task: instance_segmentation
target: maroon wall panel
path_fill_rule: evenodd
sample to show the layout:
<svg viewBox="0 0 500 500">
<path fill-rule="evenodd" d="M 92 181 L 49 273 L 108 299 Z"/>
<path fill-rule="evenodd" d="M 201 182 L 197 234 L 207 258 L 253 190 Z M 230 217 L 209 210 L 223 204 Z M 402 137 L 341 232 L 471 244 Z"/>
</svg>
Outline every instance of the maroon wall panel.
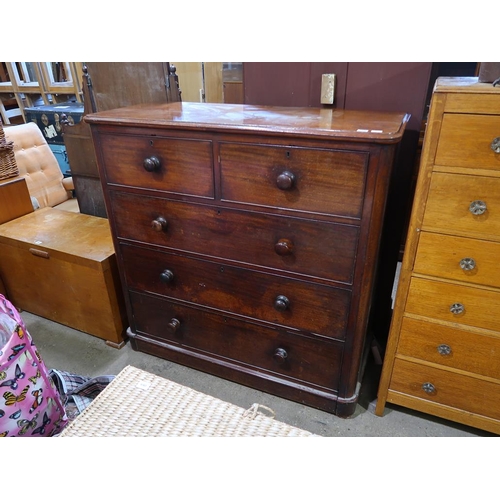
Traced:
<svg viewBox="0 0 500 500">
<path fill-rule="evenodd" d="M 349 63 L 346 91 L 345 109 L 351 109 L 405 112 L 410 113 L 412 116 L 407 129 L 420 131 L 421 121 L 424 113 L 429 82 L 432 67 L 432 63 L 396 62 L 383 63 L 371 62 L 365 63 L 353 62 Z"/>
<path fill-rule="evenodd" d="M 288 106 L 321 107 L 320 99 L 321 77 L 322 73 L 335 73 L 337 77 L 337 93 L 335 107 L 344 108 L 344 96 L 346 83 L 347 63 L 318 62 L 314 63 L 308 62 L 248 62 L 243 64 L 245 104 Z"/>
</svg>

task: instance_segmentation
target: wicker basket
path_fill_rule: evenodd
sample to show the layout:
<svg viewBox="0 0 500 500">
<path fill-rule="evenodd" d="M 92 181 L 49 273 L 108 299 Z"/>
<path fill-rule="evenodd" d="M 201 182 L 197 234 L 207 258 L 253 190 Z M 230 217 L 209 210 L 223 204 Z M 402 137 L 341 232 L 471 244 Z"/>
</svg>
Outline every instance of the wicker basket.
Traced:
<svg viewBox="0 0 500 500">
<path fill-rule="evenodd" d="M 15 157 L 13 150 L 13 142 L 7 142 L 6 140 L 2 122 L 0 117 L 0 180 L 11 178 L 19 175 L 19 170 L 16 162 Z"/>
<path fill-rule="evenodd" d="M 258 408 L 270 409 L 256 404 L 247 410 L 134 367 L 128 365 L 115 378 L 76 419 L 71 422 L 59 436 L 64 437 L 318 437 L 314 434 L 278 421 L 261 413 Z"/>
</svg>

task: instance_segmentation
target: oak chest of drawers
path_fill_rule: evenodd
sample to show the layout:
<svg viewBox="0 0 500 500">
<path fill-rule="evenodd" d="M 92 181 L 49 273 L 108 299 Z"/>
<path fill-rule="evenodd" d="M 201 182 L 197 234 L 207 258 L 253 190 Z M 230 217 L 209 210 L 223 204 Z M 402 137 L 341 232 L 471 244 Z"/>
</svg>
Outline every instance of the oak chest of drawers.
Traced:
<svg viewBox="0 0 500 500">
<path fill-rule="evenodd" d="M 118 109 L 86 116 L 91 128 L 130 319 L 129 337 L 136 349 L 343 416 L 353 414 L 358 394 L 366 331 L 387 189 L 396 146 L 401 139 L 408 116 L 402 114 L 350 112 L 327 109 L 285 108 L 222 104 L 172 103 Z"/>
<path fill-rule="evenodd" d="M 379 390 L 376 413 L 381 416 L 387 401 L 500 434 L 500 110 L 500 88 L 478 83 L 476 78 L 440 78 L 436 83 L 432 99 L 405 253 L 402 266 L 389 338 Z"/>
</svg>

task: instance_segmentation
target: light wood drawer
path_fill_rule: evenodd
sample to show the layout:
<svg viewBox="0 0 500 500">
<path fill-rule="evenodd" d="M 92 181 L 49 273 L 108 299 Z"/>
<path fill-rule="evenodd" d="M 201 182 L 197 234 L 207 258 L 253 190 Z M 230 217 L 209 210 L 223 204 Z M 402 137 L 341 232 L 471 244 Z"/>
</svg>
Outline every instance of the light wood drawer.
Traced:
<svg viewBox="0 0 500 500">
<path fill-rule="evenodd" d="M 459 324 L 500 331 L 500 316 L 499 312 L 500 298 L 500 293 L 482 289 L 413 277 L 411 281 L 406 307 L 406 312 L 412 314 Z M 454 304 L 463 305 L 463 313 L 454 313 L 450 310 Z"/>
<path fill-rule="evenodd" d="M 496 287 L 500 286 L 500 243 L 461 237 L 457 237 L 425 232 L 421 232 L 413 272 L 439 277 Z"/>
<path fill-rule="evenodd" d="M 447 370 L 408 361 L 396 358 L 390 385 L 390 390 L 451 407 L 459 409 L 463 411 L 498 419 L 500 418 L 500 384 L 492 381 L 473 377 Z M 424 384 L 431 384 L 434 389 L 431 393 L 424 391 Z M 432 386 L 426 385 L 426 386 L 430 392 Z"/>
<path fill-rule="evenodd" d="M 214 184 L 212 154 L 212 141 L 207 141 L 134 135 L 115 135 L 101 134 L 99 137 L 101 153 L 104 161 L 106 179 L 108 183 L 178 194 L 184 194 L 207 198 L 214 198 Z M 146 159 L 150 160 L 147 167 L 153 170 L 146 170 L 144 163 Z M 157 166 L 152 159 L 156 158 L 158 162 Z"/>
<path fill-rule="evenodd" d="M 493 151 L 491 147 L 492 141 L 500 136 L 500 116 L 459 114 L 448 114 L 444 114 L 435 161 L 436 165 L 500 170 L 500 154 Z"/>
<path fill-rule="evenodd" d="M 436 173 L 432 174 L 429 194 L 423 221 L 423 229 L 486 239 L 500 241 L 500 179 L 456 174 Z M 471 210 L 471 202 L 481 201 L 487 206 L 483 214 L 474 214 Z"/>
<path fill-rule="evenodd" d="M 256 145 L 221 143 L 220 148 L 222 199 L 224 200 L 269 207 L 275 207 L 304 212 L 330 214 L 359 219 L 362 211 L 366 172 L 369 156 L 367 152 L 362 152 Z"/>
<path fill-rule="evenodd" d="M 500 379 L 500 335 L 496 337 L 473 333 L 467 330 L 445 326 L 438 324 L 405 317 L 403 319 L 398 347 L 398 354 L 416 358 L 446 366 L 494 378 Z"/>
</svg>

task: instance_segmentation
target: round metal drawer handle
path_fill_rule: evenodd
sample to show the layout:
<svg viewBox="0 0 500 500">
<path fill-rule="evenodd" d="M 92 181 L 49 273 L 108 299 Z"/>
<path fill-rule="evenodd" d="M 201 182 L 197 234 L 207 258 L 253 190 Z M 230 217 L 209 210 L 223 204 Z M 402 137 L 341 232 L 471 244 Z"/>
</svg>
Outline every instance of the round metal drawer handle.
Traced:
<svg viewBox="0 0 500 500">
<path fill-rule="evenodd" d="M 282 295 L 278 295 L 275 299 L 274 304 L 275 309 L 279 311 L 284 311 L 288 309 L 290 305 L 290 301 L 286 296 Z"/>
<path fill-rule="evenodd" d="M 500 137 L 496 137 L 491 143 L 491 148 L 495 153 L 500 154 Z"/>
<path fill-rule="evenodd" d="M 422 385 L 422 389 L 428 394 L 434 394 L 436 391 L 435 387 L 432 383 L 428 382 L 427 382 L 423 384 Z"/>
<path fill-rule="evenodd" d="M 151 156 L 151 157 L 144 159 L 143 164 L 144 169 L 149 172 L 152 172 L 160 169 L 161 165 L 160 159 L 155 156 Z"/>
<path fill-rule="evenodd" d="M 173 281 L 174 275 L 174 274 L 171 270 L 165 269 L 160 275 L 160 277 L 161 281 L 165 283 L 169 283 Z"/>
<path fill-rule="evenodd" d="M 465 310 L 465 308 L 463 304 L 457 303 L 455 303 L 450 306 L 450 312 L 456 315 L 462 314 Z"/>
<path fill-rule="evenodd" d="M 451 354 L 452 350 L 450 346 L 446 344 L 442 344 L 437 347 L 437 349 L 438 353 L 443 356 L 448 356 Z"/>
<path fill-rule="evenodd" d="M 273 355 L 274 360 L 281 364 L 283 364 L 286 360 L 288 356 L 287 352 L 285 349 L 281 348 L 277 348 Z"/>
<path fill-rule="evenodd" d="M 485 213 L 487 209 L 487 206 L 485 202 L 480 200 L 476 200 L 471 203 L 469 207 L 469 211 L 474 215 L 481 215 Z"/>
<path fill-rule="evenodd" d="M 476 263 L 474 259 L 472 258 L 464 258 L 460 260 L 460 266 L 463 270 L 468 271 L 472 270 L 476 267 Z"/>
</svg>

